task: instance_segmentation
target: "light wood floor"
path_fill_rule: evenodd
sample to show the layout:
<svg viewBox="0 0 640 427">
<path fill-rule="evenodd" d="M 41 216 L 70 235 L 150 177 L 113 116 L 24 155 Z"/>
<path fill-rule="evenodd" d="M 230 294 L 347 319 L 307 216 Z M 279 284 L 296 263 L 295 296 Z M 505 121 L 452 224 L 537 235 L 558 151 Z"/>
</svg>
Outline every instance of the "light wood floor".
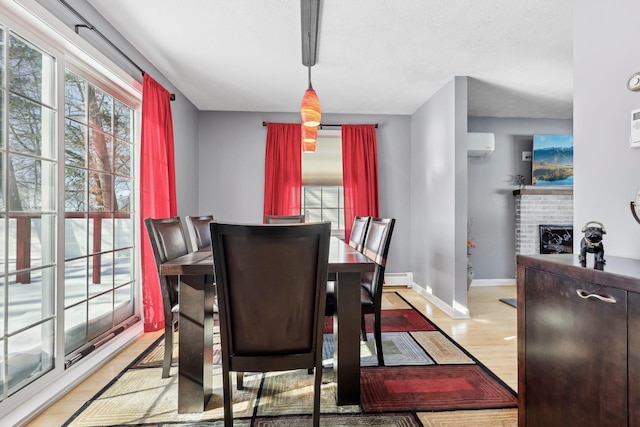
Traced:
<svg viewBox="0 0 640 427">
<path fill-rule="evenodd" d="M 516 309 L 500 302 L 498 298 L 512 298 L 516 296 L 516 286 L 489 286 L 475 287 L 471 286 L 468 296 L 468 303 L 471 319 L 454 320 L 413 290 L 405 288 L 392 288 L 422 312 L 447 334 L 472 354 L 514 390 L 517 391 L 517 337 Z M 61 425 L 89 399 L 120 372 L 157 338 L 161 335 L 162 331 L 146 334 L 127 348 L 118 356 L 84 382 L 54 404 L 28 425 L 35 427 L 48 427 Z"/>
</svg>

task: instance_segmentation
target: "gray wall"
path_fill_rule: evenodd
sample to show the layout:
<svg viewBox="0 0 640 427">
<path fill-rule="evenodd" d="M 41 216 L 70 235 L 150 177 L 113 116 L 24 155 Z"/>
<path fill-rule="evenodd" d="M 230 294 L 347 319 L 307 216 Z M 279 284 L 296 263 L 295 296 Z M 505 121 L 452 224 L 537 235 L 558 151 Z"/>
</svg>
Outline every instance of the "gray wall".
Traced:
<svg viewBox="0 0 640 427">
<path fill-rule="evenodd" d="M 200 184 L 198 213 L 212 213 L 218 220 L 241 222 L 261 222 L 263 209 L 266 127 L 261 126 L 263 121 L 292 123 L 299 122 L 299 113 L 200 112 L 198 123 L 199 132 L 198 167 Z M 377 136 L 379 171 L 380 216 L 395 217 L 396 221 L 386 272 L 401 273 L 410 271 L 409 252 L 410 220 L 409 199 L 410 177 L 410 118 L 406 116 L 374 115 L 348 115 L 324 114 L 322 122 L 351 124 L 364 123 L 378 123 Z"/>
<path fill-rule="evenodd" d="M 414 275 L 414 281 L 423 291 L 436 297 L 444 303 L 452 316 L 465 315 L 467 302 L 466 279 L 467 170 L 466 151 L 467 116 L 467 78 L 455 77 L 442 88 L 412 115 L 411 122 L 411 269 Z"/>
<path fill-rule="evenodd" d="M 479 158 L 468 158 L 468 219 L 470 226 L 470 235 L 476 245 L 472 252 L 470 259 L 474 267 L 474 279 L 515 279 L 515 211 L 513 190 L 519 188 L 515 183 L 513 176 L 520 174 L 527 176 L 526 184 L 531 185 L 531 161 L 522 162 L 522 151 L 531 151 L 533 134 L 572 134 L 572 120 L 468 117 L 468 132 L 486 132 L 495 134 L 495 151 L 488 156 Z"/>
<path fill-rule="evenodd" d="M 629 12 L 639 5 L 636 0 L 618 0 L 614 5 L 596 0 L 583 0 L 575 10 L 574 33 L 574 161 L 574 228 L 580 229 L 587 221 L 596 220 L 604 223 L 607 233 L 604 237 L 605 257 L 613 255 L 640 259 L 640 226 L 631 216 L 629 205 L 640 185 L 640 149 L 629 149 L 630 111 L 640 107 L 640 93 L 627 91 L 626 86 L 627 79 L 640 69 L 640 62 L 637 51 L 628 46 L 640 37 L 637 14 Z M 574 252 L 579 251 L 579 239 L 574 239 Z"/>
</svg>

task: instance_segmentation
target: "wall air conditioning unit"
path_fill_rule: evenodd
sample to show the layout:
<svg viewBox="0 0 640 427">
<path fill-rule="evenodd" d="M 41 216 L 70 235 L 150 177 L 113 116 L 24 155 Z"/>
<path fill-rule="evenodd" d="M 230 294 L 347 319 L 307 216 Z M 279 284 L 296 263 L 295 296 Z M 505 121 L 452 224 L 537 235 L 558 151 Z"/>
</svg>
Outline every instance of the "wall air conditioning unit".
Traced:
<svg viewBox="0 0 640 427">
<path fill-rule="evenodd" d="M 468 146 L 467 153 L 468 157 L 483 157 L 488 155 L 494 151 L 495 147 L 495 137 L 493 133 L 477 133 L 471 132 L 467 134 L 467 142 Z"/>
</svg>

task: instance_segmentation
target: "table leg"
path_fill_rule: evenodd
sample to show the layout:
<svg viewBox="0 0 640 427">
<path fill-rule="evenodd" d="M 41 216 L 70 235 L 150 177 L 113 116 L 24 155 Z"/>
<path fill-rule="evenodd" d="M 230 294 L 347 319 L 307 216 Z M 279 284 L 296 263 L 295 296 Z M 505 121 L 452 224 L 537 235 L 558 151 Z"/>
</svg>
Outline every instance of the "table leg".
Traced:
<svg viewBox="0 0 640 427">
<path fill-rule="evenodd" d="M 180 279 L 179 300 L 179 330 L 178 407 L 178 413 L 203 412 L 213 392 L 213 343 L 214 323 L 213 310 L 215 298 L 215 287 L 203 276 L 182 275 Z"/>
<path fill-rule="evenodd" d="M 361 311 L 360 298 L 360 273 L 343 273 L 338 273 L 335 293 L 336 303 L 336 312 L 334 316 L 334 369 L 337 385 L 337 405 L 343 405 L 360 404 L 360 320 Z"/>
</svg>

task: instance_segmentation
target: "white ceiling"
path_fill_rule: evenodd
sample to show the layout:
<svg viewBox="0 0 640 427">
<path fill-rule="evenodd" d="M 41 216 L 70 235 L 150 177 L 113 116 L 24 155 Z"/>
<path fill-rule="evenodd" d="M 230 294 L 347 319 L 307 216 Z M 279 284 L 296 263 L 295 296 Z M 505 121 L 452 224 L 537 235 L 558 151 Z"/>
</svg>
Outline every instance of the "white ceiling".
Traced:
<svg viewBox="0 0 640 427">
<path fill-rule="evenodd" d="M 319 96 L 324 113 L 412 114 L 441 87 L 455 76 L 469 76 L 469 114 L 473 116 L 572 118 L 572 46 L 573 0 L 321 0 L 317 64 L 312 69 L 312 83 Z M 293 0 L 87 0 L 200 110 L 284 112 L 298 111 L 303 92 L 307 87 L 307 68 L 302 65 L 300 1 Z"/>
</svg>

